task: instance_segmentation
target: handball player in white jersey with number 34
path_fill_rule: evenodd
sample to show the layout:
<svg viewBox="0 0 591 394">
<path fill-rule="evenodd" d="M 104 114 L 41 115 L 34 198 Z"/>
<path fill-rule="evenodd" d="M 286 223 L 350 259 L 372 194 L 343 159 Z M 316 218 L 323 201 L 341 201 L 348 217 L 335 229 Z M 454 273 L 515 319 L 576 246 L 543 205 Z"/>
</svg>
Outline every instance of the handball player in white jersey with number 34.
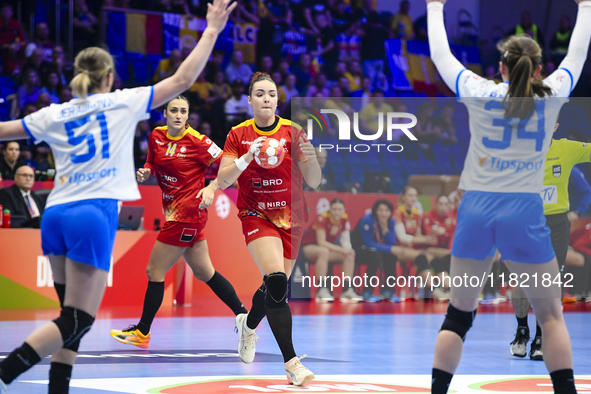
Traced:
<svg viewBox="0 0 591 394">
<path fill-rule="evenodd" d="M 45 108 L 20 120 L 0 123 L 0 140 L 30 138 L 37 143 L 43 141 L 50 145 L 55 156 L 57 175 L 54 187 L 49 196 L 41 227 L 43 253 L 49 257 L 62 310 L 59 318 L 40 327 L 27 337 L 22 346 L 16 349 L 0 363 L 0 393 L 7 393 L 7 385 L 24 372 L 47 356 L 52 354 L 49 385 L 49 393 L 67 393 L 70 377 L 80 340 L 90 329 L 104 293 L 118 221 L 117 202 L 140 199 L 135 176 L 133 157 L 134 132 L 139 121 L 149 118 L 151 109 L 157 108 L 191 87 L 204 68 L 219 34 L 224 29 L 229 15 L 237 5 L 229 0 L 214 0 L 212 4 L 208 4 L 207 27 L 197 45 L 173 75 L 153 86 L 111 92 L 114 76 L 113 58 L 101 48 L 86 48 L 77 55 L 75 61 L 76 75 L 71 83 L 75 98 L 69 102 Z"/>
<path fill-rule="evenodd" d="M 543 184 L 545 159 L 559 112 L 581 75 L 591 37 L 591 1 L 578 1 L 578 18 L 572 34 L 567 55 L 557 70 L 545 79 L 540 79 L 542 52 L 537 43 L 527 35 L 511 37 L 499 45 L 501 58 L 500 69 L 504 82 L 499 84 L 480 77 L 465 68 L 450 52 L 443 17 L 443 0 L 427 0 L 428 32 L 431 57 L 443 80 L 468 109 L 471 139 L 459 188 L 466 191 L 459 207 L 451 261 L 450 277 L 476 277 L 481 279 L 489 273 L 497 247 L 506 260 L 508 268 L 522 279 L 529 277 L 522 285 L 530 285 L 525 290 L 542 328 L 544 361 L 550 373 L 556 394 L 575 394 L 571 343 L 561 310 L 561 289 L 555 280 L 561 278 L 545 219 L 542 200 L 539 195 Z M 462 356 L 463 342 L 475 316 L 482 285 L 452 282 L 450 305 L 436 342 L 432 375 L 432 394 L 445 394 Z"/>
</svg>

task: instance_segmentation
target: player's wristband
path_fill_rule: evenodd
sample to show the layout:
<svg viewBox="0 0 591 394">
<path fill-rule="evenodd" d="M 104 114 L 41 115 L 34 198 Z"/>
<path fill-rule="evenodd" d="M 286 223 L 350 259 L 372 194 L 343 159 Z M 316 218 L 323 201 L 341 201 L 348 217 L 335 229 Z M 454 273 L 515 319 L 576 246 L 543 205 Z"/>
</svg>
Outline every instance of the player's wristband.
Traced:
<svg viewBox="0 0 591 394">
<path fill-rule="evenodd" d="M 240 158 L 234 160 L 234 161 L 236 165 L 239 170 L 243 171 L 248 167 L 249 163 L 241 156 Z"/>
</svg>

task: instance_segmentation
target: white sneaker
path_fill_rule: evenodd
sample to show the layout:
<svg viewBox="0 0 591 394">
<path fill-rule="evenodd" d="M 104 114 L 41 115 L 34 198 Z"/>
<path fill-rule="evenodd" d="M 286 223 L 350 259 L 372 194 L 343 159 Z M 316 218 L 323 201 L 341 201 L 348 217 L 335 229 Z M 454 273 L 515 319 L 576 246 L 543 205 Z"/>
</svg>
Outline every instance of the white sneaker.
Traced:
<svg viewBox="0 0 591 394">
<path fill-rule="evenodd" d="M 319 288 L 317 293 L 316 296 L 316 302 L 333 302 L 334 298 L 326 287 L 323 287 Z"/>
<path fill-rule="evenodd" d="M 315 376 L 312 372 L 302 365 L 303 364 L 299 361 L 307 356 L 305 354 L 301 357 L 295 357 L 286 363 L 285 362 L 285 367 L 287 379 L 289 384 L 293 384 L 295 386 L 300 386 L 313 380 Z"/>
<path fill-rule="evenodd" d="M 364 297 L 360 295 L 357 295 L 353 289 L 354 288 L 348 288 L 347 290 L 341 293 L 340 298 L 340 302 L 343 303 L 357 303 L 364 300 Z"/>
<path fill-rule="evenodd" d="M 441 288 L 438 287 L 433 290 L 432 295 L 433 299 L 440 302 L 449 301 L 450 299 L 450 293 Z"/>
<path fill-rule="evenodd" d="M 255 333 L 255 330 L 249 329 L 246 325 L 248 314 L 243 313 L 236 316 L 236 326 L 239 336 L 239 340 L 238 349 L 239 356 L 242 362 L 249 364 L 253 362 L 255 356 L 256 350 L 256 341 L 258 338 Z"/>
</svg>

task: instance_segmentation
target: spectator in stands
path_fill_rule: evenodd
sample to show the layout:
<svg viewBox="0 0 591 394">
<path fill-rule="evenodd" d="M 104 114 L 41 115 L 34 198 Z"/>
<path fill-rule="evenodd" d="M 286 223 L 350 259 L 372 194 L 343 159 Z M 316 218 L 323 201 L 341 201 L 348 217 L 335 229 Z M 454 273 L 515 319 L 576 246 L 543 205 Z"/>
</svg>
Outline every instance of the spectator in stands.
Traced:
<svg viewBox="0 0 591 394">
<path fill-rule="evenodd" d="M 195 130 L 200 131 L 201 123 L 201 116 L 198 112 L 193 109 L 190 109 L 188 120 L 189 125 Z"/>
<path fill-rule="evenodd" d="M 37 111 L 38 109 L 35 103 L 28 103 L 25 107 L 22 112 L 22 116 L 23 118 Z"/>
<path fill-rule="evenodd" d="M 351 92 L 350 95 L 352 97 L 357 97 L 361 100 L 353 100 L 353 105 L 354 109 L 359 110 L 367 106 L 370 101 L 370 97 L 372 97 L 371 78 L 364 75 L 361 80 L 361 89 Z"/>
<path fill-rule="evenodd" d="M 542 49 L 545 49 L 544 35 L 540 29 L 537 24 L 532 23 L 532 17 L 530 11 L 524 11 L 521 16 L 521 22 L 514 28 L 505 34 L 505 38 L 513 35 L 526 34 L 539 44 Z"/>
<path fill-rule="evenodd" d="M 233 13 L 230 14 L 230 20 L 237 24 L 251 23 L 256 25 L 260 25 L 260 19 L 257 14 L 257 6 L 256 1 L 250 0 L 242 0 L 239 4 Z"/>
<path fill-rule="evenodd" d="M 434 130 L 432 118 L 435 109 L 432 103 L 426 100 L 419 108 L 417 112 L 417 124 L 413 130 L 419 142 L 419 146 L 424 150 L 429 149 L 430 144 L 436 143 L 439 134 Z"/>
<path fill-rule="evenodd" d="M 396 245 L 395 222 L 393 218 L 393 206 L 391 202 L 384 199 L 375 201 L 371 212 L 363 216 L 351 234 L 352 243 L 356 253 L 358 264 L 367 264 L 367 277 L 375 277 L 380 266 L 386 278 L 390 278 L 390 285 L 396 276 L 396 267 L 398 260 L 397 256 L 402 253 L 402 249 Z M 383 299 L 393 302 L 401 301 L 394 294 L 394 288 L 385 286 L 380 288 L 380 297 L 374 295 L 374 288 L 370 287 L 364 289 L 362 296 L 366 302 L 377 302 Z"/>
<path fill-rule="evenodd" d="M 416 19 L 413 25 L 413 29 L 415 34 L 415 40 L 424 41 L 428 41 L 427 22 L 427 17 L 426 13 L 420 17 Z"/>
<path fill-rule="evenodd" d="M 135 133 L 134 144 L 134 163 L 136 168 L 142 168 L 146 162 L 147 157 L 149 150 L 149 136 L 151 132 L 150 126 L 148 120 L 143 120 L 138 122 Z"/>
<path fill-rule="evenodd" d="M 377 86 L 381 77 L 384 73 L 385 63 L 385 50 L 384 45 L 376 45 L 376 43 L 382 43 L 392 35 L 390 31 L 381 24 L 378 13 L 374 11 L 368 14 L 366 24 L 361 31 L 362 37 L 361 53 L 363 73 L 371 78 L 373 87 Z"/>
<path fill-rule="evenodd" d="M 337 84 L 336 86 L 340 87 L 342 93 L 342 97 L 349 97 L 350 95 L 349 85 L 350 86 L 349 80 L 347 77 L 343 75 L 338 79 Z"/>
<path fill-rule="evenodd" d="M 154 73 L 153 77 L 154 83 L 158 82 L 169 77 L 174 74 L 182 62 L 182 55 L 180 49 L 176 49 L 171 51 L 169 58 L 160 60 L 160 61 Z"/>
<path fill-rule="evenodd" d="M 161 12 L 180 14 L 188 15 L 192 15 L 189 5 L 186 0 L 159 0 L 156 5 L 156 11 Z"/>
<path fill-rule="evenodd" d="M 342 262 L 342 270 L 345 278 L 350 277 L 349 281 L 343 284 L 343 291 L 340 297 L 341 302 L 358 302 L 364 299 L 355 293 L 352 287 L 355 265 L 355 250 L 351 247 L 350 226 L 343 201 L 337 198 L 331 201 L 331 205 L 329 211 L 321 214 L 305 233 L 302 239 L 303 251 L 306 260 L 315 265 L 315 283 L 320 286 L 316 295 L 317 302 L 330 302 L 334 300 L 325 280 L 329 274 L 328 269 L 328 263 Z"/>
<path fill-rule="evenodd" d="M 573 29 L 570 19 L 568 15 L 563 15 L 560 19 L 559 27 L 552 37 L 549 45 L 550 47 L 552 61 L 556 64 L 560 64 L 566 55 L 571 37 Z"/>
<path fill-rule="evenodd" d="M 210 123 L 206 122 L 202 122 L 201 125 L 199 132 L 211 138 L 212 136 L 212 132 Z"/>
<path fill-rule="evenodd" d="M 411 40 L 414 38 L 413 23 L 412 18 L 409 13 L 410 7 L 410 2 L 407 0 L 402 0 L 400 3 L 400 7 L 398 12 L 393 16 L 391 23 L 391 28 L 394 32 L 394 36 Z"/>
<path fill-rule="evenodd" d="M 478 28 L 473 24 L 472 19 L 472 15 L 465 9 L 459 9 L 457 16 L 457 24 L 452 30 L 452 41 L 457 44 L 467 46 L 476 46 L 479 44 L 478 39 Z"/>
<path fill-rule="evenodd" d="M 291 101 L 292 97 L 296 97 L 300 96 L 300 94 L 296 87 L 297 83 L 296 75 L 292 74 L 288 74 L 286 78 L 284 79 L 285 83 L 280 87 L 284 95 L 286 105 L 291 105 Z"/>
<path fill-rule="evenodd" d="M 35 103 L 36 107 L 40 109 L 47 107 L 51 104 L 51 98 L 48 92 L 42 92 L 38 97 Z"/>
<path fill-rule="evenodd" d="M 327 167 L 327 162 L 328 154 L 326 149 L 322 150 L 318 147 L 316 147 L 316 152 L 317 160 L 322 172 L 322 178 L 320 184 L 316 189 L 311 189 L 304 181 L 304 190 L 320 192 L 318 191 L 335 191 L 334 180 L 333 174 L 329 167 Z"/>
<path fill-rule="evenodd" d="M 52 152 L 48 145 L 46 143 L 42 143 L 36 146 L 36 151 L 35 160 L 37 163 L 36 169 L 41 172 L 46 172 L 50 169 L 55 169 L 55 164 Z"/>
<path fill-rule="evenodd" d="M 20 146 L 18 142 L 14 141 L 9 141 L 4 144 L 3 151 L 3 157 L 0 161 L 0 173 L 3 179 L 8 180 L 13 180 L 17 169 L 21 166 L 25 165 L 25 163 L 19 159 L 20 153 Z"/>
<path fill-rule="evenodd" d="M 253 73 L 253 72 L 250 66 L 244 63 L 243 53 L 238 50 L 233 52 L 232 60 L 225 70 L 226 78 L 229 83 L 233 83 L 235 79 L 240 79 L 244 84 L 248 84 Z"/>
<path fill-rule="evenodd" d="M 55 70 L 57 71 L 62 85 L 66 86 L 73 77 L 74 68 L 72 63 L 66 60 L 63 48 L 60 46 L 55 46 L 53 50 L 53 61 L 52 63 Z"/>
<path fill-rule="evenodd" d="M 384 93 L 383 91 L 376 89 L 374 92 L 374 97 L 366 107 L 362 108 L 359 114 L 359 124 L 360 128 L 364 134 L 376 134 L 380 128 L 379 125 L 380 124 L 379 113 L 383 113 L 384 115 L 390 112 L 394 112 L 393 106 L 385 102 Z M 386 129 L 384 120 L 382 120 L 382 133 L 381 138 L 386 138 Z"/>
<path fill-rule="evenodd" d="M 0 190 L 0 202 L 4 209 L 9 209 L 12 216 L 24 216 L 27 220 L 21 224 L 22 227 L 29 227 L 40 228 L 40 220 L 45 206 L 45 202 L 31 190 L 35 182 L 35 172 L 31 167 L 24 165 L 16 170 L 14 181 L 14 185 Z"/>
<path fill-rule="evenodd" d="M 4 74 L 11 76 L 18 76 L 22 71 L 20 65 L 20 58 L 23 55 L 26 42 L 23 30 L 19 22 L 12 18 L 13 14 L 12 6 L 8 3 L 2 3 L 0 6 L 0 52 Z"/>
<path fill-rule="evenodd" d="M 62 88 L 62 85 L 59 78 L 58 72 L 54 70 L 49 72 L 46 76 L 44 86 L 49 93 L 51 102 L 58 104 L 62 102 L 59 97 L 59 93 Z"/>
<path fill-rule="evenodd" d="M 347 61 L 354 59 L 359 59 L 360 55 L 360 48 L 361 38 L 356 34 L 360 26 L 360 21 L 355 19 L 350 7 L 346 4 L 344 0 L 339 0 L 334 2 L 330 9 L 332 17 L 332 22 L 336 35 L 335 39 L 339 50 L 339 59 Z"/>
<path fill-rule="evenodd" d="M 271 75 L 273 71 L 273 60 L 270 55 L 265 55 L 263 56 L 262 56 L 260 61 L 259 70 L 257 70 L 268 74 Z"/>
<path fill-rule="evenodd" d="M 437 136 L 437 143 L 442 143 L 447 145 L 452 144 L 457 144 L 458 140 L 457 139 L 456 132 L 457 126 L 453 118 L 456 109 L 453 103 L 448 102 L 444 106 L 440 114 L 436 116 L 433 120 L 433 129 Z"/>
<path fill-rule="evenodd" d="M 282 80 L 285 81 L 289 74 L 291 74 L 289 61 L 286 59 L 282 58 L 278 63 L 277 71 L 279 71 L 280 72 L 282 76 Z"/>
<path fill-rule="evenodd" d="M 556 69 L 556 64 L 552 61 L 547 61 L 544 66 L 543 75 L 547 76 L 553 73 Z"/>
<path fill-rule="evenodd" d="M 215 75 L 213 84 L 211 84 L 211 90 L 210 95 L 214 102 L 219 101 L 223 103 L 228 99 L 229 99 L 232 94 L 232 90 L 230 86 L 226 81 L 225 77 L 225 73 L 221 71 L 217 71 L 219 72 Z M 240 79 L 237 80 L 241 81 Z"/>
<path fill-rule="evenodd" d="M 41 22 L 36 25 L 35 30 L 35 40 L 28 44 L 25 50 L 25 55 L 27 58 L 32 55 L 33 51 L 39 47 L 43 52 L 44 60 L 48 62 L 53 62 L 53 48 L 55 47 L 55 43 L 49 38 L 50 34 L 50 30 L 46 22 Z"/>
<path fill-rule="evenodd" d="M 67 102 L 69 102 L 73 97 L 72 98 L 72 93 L 70 88 L 66 86 L 65 86 L 60 90 L 59 97 L 62 103 Z"/>
<path fill-rule="evenodd" d="M 502 81 L 497 77 L 500 75 L 497 71 L 496 66 L 491 64 L 485 67 L 485 73 L 484 77 L 489 80 L 493 81 L 496 83 L 501 83 Z"/>
<path fill-rule="evenodd" d="M 327 79 L 326 75 L 321 73 L 315 79 L 314 84 L 309 86 L 306 92 L 306 97 L 315 97 L 316 93 L 320 92 L 322 95 L 319 97 L 329 97 L 330 93 L 329 89 L 326 87 Z"/>
<path fill-rule="evenodd" d="M 74 54 L 77 54 L 81 50 L 87 47 L 90 47 L 96 45 L 98 35 L 98 19 L 89 9 L 86 3 L 86 0 L 74 0 L 74 16 L 73 23 L 74 45 Z"/>
<path fill-rule="evenodd" d="M 194 106 L 196 111 L 201 111 L 205 106 L 214 101 L 211 97 L 212 84 L 205 80 L 205 72 L 202 72 L 199 76 L 197 80 L 186 94 L 192 106 Z M 221 69 L 217 71 L 224 73 Z M 194 111 L 190 111 L 190 114 L 195 112 Z M 193 128 L 197 130 L 194 126 Z"/>
<path fill-rule="evenodd" d="M 347 72 L 347 63 L 341 60 L 338 60 L 335 66 L 335 68 L 333 72 L 333 77 L 332 81 L 339 81 L 341 77 L 345 77 L 345 73 Z M 347 91 L 349 90 L 347 86 Z"/>
<path fill-rule="evenodd" d="M 214 50 L 212 56 L 211 61 L 208 62 L 204 72 L 205 80 L 212 82 L 216 73 L 221 70 L 224 71 L 223 65 L 225 57 L 225 53 L 220 50 Z"/>
<path fill-rule="evenodd" d="M 361 89 L 361 84 L 363 76 L 359 60 L 353 60 L 349 63 L 347 72 L 343 75 L 349 80 L 349 87 L 348 91 L 353 92 Z"/>
<path fill-rule="evenodd" d="M 449 211 L 450 203 L 449 198 L 443 194 L 437 197 L 435 208 L 423 215 L 422 224 L 423 234 L 437 237 L 437 243 L 426 250 L 435 257 L 431 262 L 431 267 L 434 271 L 435 275 L 439 276 L 443 281 L 443 275 L 449 276 L 451 257 L 451 245 L 457 223 L 457 218 Z M 447 289 L 450 286 L 442 286 Z"/>
<path fill-rule="evenodd" d="M 332 28 L 332 18 L 329 10 L 327 6 L 325 1 L 321 0 L 303 0 L 304 5 L 303 14 L 305 22 L 300 21 L 300 24 L 302 24 L 311 30 L 313 35 L 318 36 L 322 35 L 322 28 L 323 30 L 322 22 L 319 23 L 317 18 L 321 15 L 328 24 L 328 20 L 331 22 L 327 25 Z M 297 15 L 293 16 L 297 23 L 298 21 Z"/>
<path fill-rule="evenodd" d="M 31 149 L 34 149 L 34 147 L 26 147 L 21 150 L 21 153 L 19 159 L 23 161 L 25 165 L 30 167 L 34 170 L 36 169 L 38 164 L 37 163 L 33 158 L 33 153 Z"/>
<path fill-rule="evenodd" d="M 291 71 L 296 77 L 296 87 L 298 91 L 303 92 L 310 81 L 316 74 L 312 67 L 311 60 L 311 55 L 307 53 L 299 55 L 299 63 L 293 67 Z"/>
<path fill-rule="evenodd" d="M 339 55 L 339 51 L 335 41 L 335 33 L 329 23 L 326 14 L 322 12 L 317 12 L 314 18 L 315 25 L 319 32 L 316 42 L 315 49 L 310 52 L 311 55 L 315 57 L 320 57 L 324 62 L 324 71 L 332 81 L 335 79 L 334 71 Z"/>
<path fill-rule="evenodd" d="M 42 48 L 37 48 L 33 50 L 31 56 L 27 60 L 24 67 L 24 71 L 30 68 L 36 69 L 39 74 L 45 76 L 53 68 L 52 63 L 44 60 L 44 56 Z"/>
<path fill-rule="evenodd" d="M 236 79 L 232 84 L 232 89 L 231 87 L 232 94 L 226 102 L 224 107 L 226 116 L 226 129 L 242 122 L 253 117 L 252 107 L 249 103 L 248 96 L 244 92 L 244 85 L 240 79 Z"/>
<path fill-rule="evenodd" d="M 18 98 L 18 108 L 24 108 L 27 103 L 35 103 L 41 93 L 47 93 L 47 90 L 43 87 L 41 87 L 41 83 L 38 72 L 34 69 L 29 69 L 24 72 L 23 80 L 24 84 L 20 86 L 17 92 Z"/>
<path fill-rule="evenodd" d="M 342 99 L 344 97 L 340 86 L 336 85 L 330 89 L 330 97 L 325 102 L 322 108 L 329 109 L 334 109 L 339 110 L 344 112 L 353 120 L 353 112 L 354 112 L 352 108 L 347 101 Z"/>
</svg>

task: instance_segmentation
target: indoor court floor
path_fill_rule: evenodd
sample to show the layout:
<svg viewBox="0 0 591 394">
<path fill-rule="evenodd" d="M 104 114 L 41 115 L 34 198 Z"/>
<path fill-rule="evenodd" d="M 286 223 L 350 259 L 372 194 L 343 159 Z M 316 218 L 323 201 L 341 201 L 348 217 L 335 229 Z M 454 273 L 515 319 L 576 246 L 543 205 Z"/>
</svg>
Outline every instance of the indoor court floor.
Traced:
<svg viewBox="0 0 591 394">
<path fill-rule="evenodd" d="M 303 387 L 288 386 L 284 373 L 281 355 L 265 319 L 256 332 L 259 337 L 255 361 L 247 366 L 239 360 L 236 349 L 238 337 L 234 330 L 234 318 L 214 299 L 203 299 L 191 307 L 162 307 L 152 327 L 150 348 L 146 350 L 121 344 L 110 337 L 109 330 L 113 328 L 121 329 L 137 322 L 140 311 L 123 307 L 115 310 L 101 310 L 92 329 L 84 338 L 72 378 L 70 394 L 141 393 L 187 394 L 192 393 L 389 393 L 430 393 L 430 377 L 434 344 L 447 304 L 409 301 L 399 304 L 378 303 L 374 304 L 320 304 L 304 301 L 291 302 L 293 314 L 293 339 L 298 355 L 308 354 L 303 363 L 316 374 L 316 380 Z M 466 341 L 464 356 L 450 387 L 455 393 L 552 393 L 552 386 L 543 362 L 516 358 L 510 355 L 509 348 L 517 325 L 509 302 L 499 305 L 481 307 Z M 572 339 L 577 389 L 579 393 L 591 392 L 591 312 L 591 303 L 565 304 L 565 317 Z M 57 316 L 56 310 L 9 311 L 0 309 L 0 359 L 19 345 L 34 328 Z M 9 386 L 9 393 L 46 394 L 49 360 L 45 360 Z M 530 314 L 530 329 L 535 330 L 534 316 Z"/>
</svg>

